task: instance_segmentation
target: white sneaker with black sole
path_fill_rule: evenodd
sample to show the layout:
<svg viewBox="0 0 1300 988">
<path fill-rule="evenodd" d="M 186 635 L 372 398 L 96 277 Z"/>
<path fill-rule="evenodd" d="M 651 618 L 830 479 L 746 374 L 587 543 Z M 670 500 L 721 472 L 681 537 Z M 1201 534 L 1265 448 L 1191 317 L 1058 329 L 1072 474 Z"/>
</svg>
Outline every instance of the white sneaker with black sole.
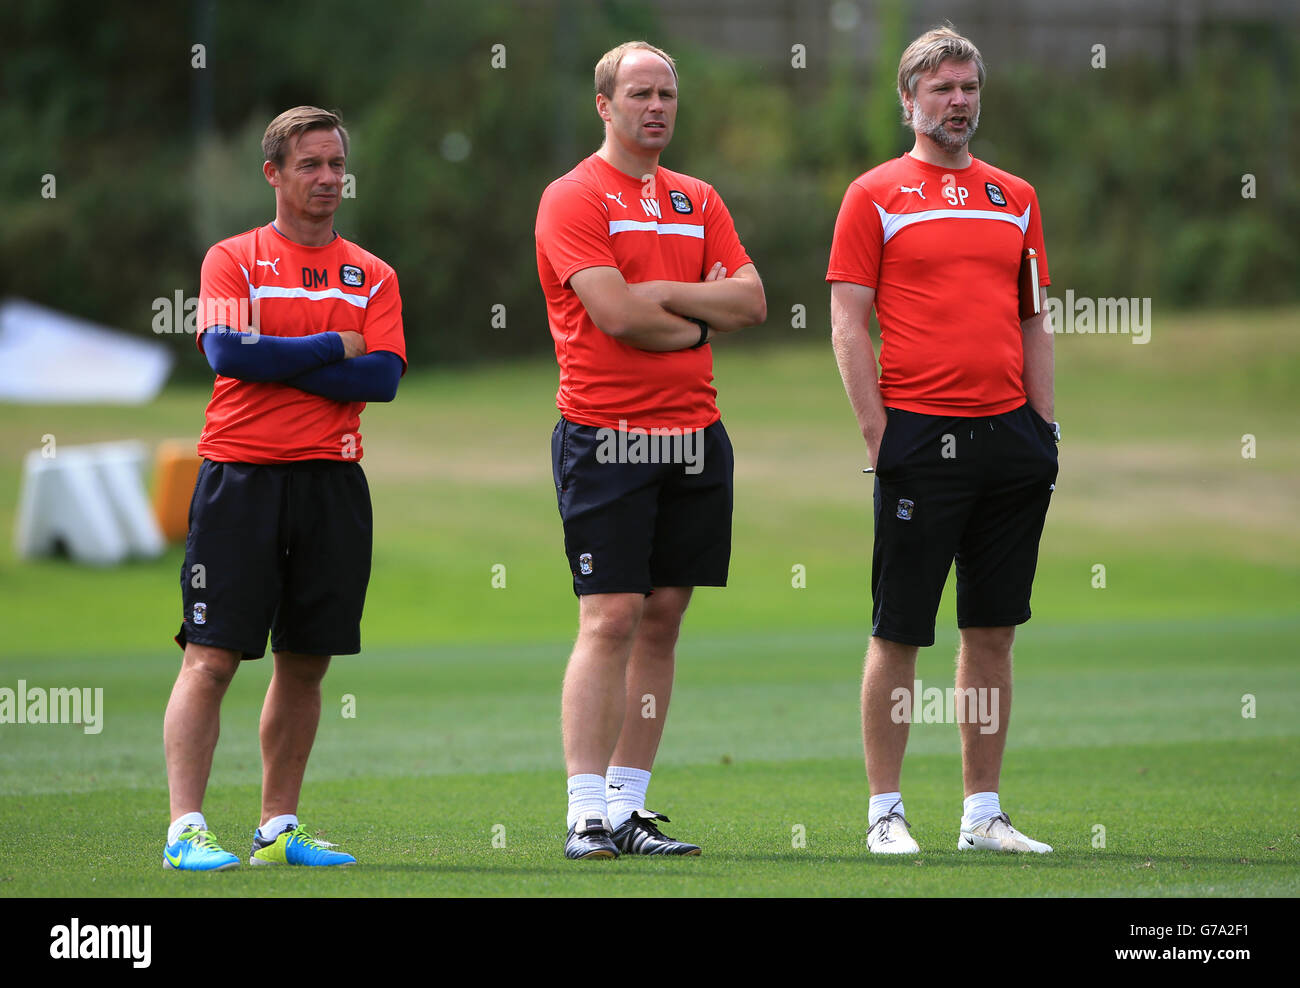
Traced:
<svg viewBox="0 0 1300 988">
<path fill-rule="evenodd" d="M 968 827 L 963 821 L 958 842 L 958 850 L 980 850 L 1039 853 L 1051 853 L 1052 846 L 1032 839 L 1015 829 L 1004 812 L 976 826 Z"/>
<path fill-rule="evenodd" d="M 919 846 L 910 834 L 910 826 L 900 813 L 892 812 L 881 817 L 869 828 L 867 836 L 867 846 L 872 853 L 881 854 L 917 854 L 920 850 Z"/>
</svg>

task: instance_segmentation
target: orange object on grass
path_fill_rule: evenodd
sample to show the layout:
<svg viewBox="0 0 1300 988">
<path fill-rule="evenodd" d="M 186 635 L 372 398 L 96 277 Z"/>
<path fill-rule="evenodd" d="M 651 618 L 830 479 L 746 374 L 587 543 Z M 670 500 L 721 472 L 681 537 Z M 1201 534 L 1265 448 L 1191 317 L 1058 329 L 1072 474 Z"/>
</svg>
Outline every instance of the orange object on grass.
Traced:
<svg viewBox="0 0 1300 988">
<path fill-rule="evenodd" d="M 162 442 L 157 449 L 155 460 L 154 511 L 162 531 L 169 541 L 180 542 L 185 540 L 188 530 L 188 511 L 202 460 L 196 451 L 193 441 L 170 440 Z"/>
</svg>

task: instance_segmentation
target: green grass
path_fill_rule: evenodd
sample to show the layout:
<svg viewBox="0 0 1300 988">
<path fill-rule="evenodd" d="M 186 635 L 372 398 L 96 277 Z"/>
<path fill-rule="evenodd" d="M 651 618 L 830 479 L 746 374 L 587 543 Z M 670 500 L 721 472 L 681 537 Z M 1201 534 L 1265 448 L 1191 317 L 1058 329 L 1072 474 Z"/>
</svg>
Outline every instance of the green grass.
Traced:
<svg viewBox="0 0 1300 988">
<path fill-rule="evenodd" d="M 765 894 L 1293 895 L 1300 891 L 1300 759 L 1294 734 L 1300 698 L 1289 649 L 1300 621 L 1274 621 L 1248 628 L 1132 626 L 1107 635 L 1085 627 L 1023 634 L 1012 743 L 1002 790 L 1022 827 L 1057 844 L 1053 858 L 1029 860 L 960 856 L 953 846 L 961 796 L 955 726 L 914 724 L 906 775 L 908 810 L 925 853 L 921 864 L 888 862 L 861 868 L 863 795 L 855 715 L 856 644 L 848 635 L 698 637 L 685 663 L 654 788 L 708 853 L 701 861 L 626 862 L 577 868 L 559 858 L 556 820 L 564 813 L 554 709 L 564 647 L 461 646 L 370 655 L 333 672 L 302 815 L 368 863 L 365 870 L 339 876 L 248 872 L 208 881 L 161 872 L 158 851 L 160 813 L 165 813 L 158 713 L 166 699 L 170 662 L 110 657 L 61 661 L 48 667 L 48 682 L 105 683 L 106 729 L 92 741 L 75 726 L 26 727 L 6 746 L 0 768 L 7 785 L 0 807 L 0 882 L 8 895 L 102 895 Z M 242 672 L 225 706 L 224 735 L 206 812 L 228 845 L 242 851 L 258 811 L 256 719 L 264 666 Z M 947 650 L 934 650 L 917 671 L 923 681 L 943 682 Z M 1228 640 L 1255 657 L 1248 669 L 1222 658 Z M 1240 716 L 1244 691 L 1260 698 L 1256 719 Z M 114 834 L 109 845 L 77 839 L 86 832 Z M 355 719 L 341 716 L 345 693 L 355 696 Z M 1240 817 L 1213 811 L 1224 804 L 1243 808 Z M 791 846 L 795 826 L 803 827 L 804 848 Z M 1105 847 L 1092 846 L 1098 824 L 1105 828 Z"/>
<path fill-rule="evenodd" d="M 635 859 L 577 864 L 563 860 L 554 819 L 564 814 L 554 772 L 475 773 L 314 781 L 303 806 L 306 820 L 325 822 L 326 836 L 358 855 L 366 866 L 345 872 L 250 869 L 216 875 L 166 874 L 161 869 L 157 810 L 137 791 L 104 792 L 88 812 L 68 813 L 66 796 L 29 796 L 5 800 L 36 824 L 0 860 L 0 887 L 11 896 L 190 896 L 671 895 L 1294 896 L 1298 890 L 1294 746 L 1275 741 L 1248 741 L 1230 747 L 1201 743 L 1014 752 L 1006 788 L 1031 809 L 1016 816 L 1017 825 L 1056 842 L 1049 857 L 975 855 L 957 852 L 954 760 L 938 755 L 909 756 L 907 801 L 922 855 L 908 860 L 865 860 L 860 783 L 848 758 L 670 766 L 657 773 L 655 786 L 672 793 L 672 804 L 707 851 L 700 859 Z M 258 797 L 255 786 L 217 788 L 206 807 L 210 822 L 221 821 L 227 847 L 245 856 Z M 1245 820 L 1196 811 L 1199 800 L 1214 797 L 1253 807 Z M 79 843 L 77 835 L 112 828 L 115 840 Z M 1105 848 L 1092 847 L 1097 825 L 1105 826 Z M 1243 773 L 1257 781 L 1219 784 Z M 794 847 L 796 827 L 802 827 L 804 846 Z"/>
<path fill-rule="evenodd" d="M 107 571 L 0 556 L 5 633 L 0 643 L 0 685 L 103 687 L 104 731 L 86 736 L 78 726 L 0 725 L 0 894 L 9 896 L 234 895 L 814 895 L 1261 896 L 1300 895 L 1300 682 L 1293 645 L 1300 628 L 1300 453 L 1296 309 L 1158 320 L 1145 347 L 1121 337 L 1058 338 L 1062 471 L 1042 549 L 1032 620 L 1018 635 L 1015 708 L 1001 792 L 1017 825 L 1058 848 L 1050 858 L 970 857 L 954 850 L 961 789 L 956 726 L 914 724 L 903 785 L 921 861 L 867 861 L 863 840 L 866 797 L 857 724 L 857 685 L 869 621 L 870 490 L 858 437 L 827 345 L 773 349 L 717 347 L 719 399 L 737 451 L 737 501 L 731 586 L 697 593 L 682 636 L 677 690 L 649 801 L 675 819 L 667 831 L 705 846 L 701 860 L 568 863 L 559 856 L 564 794 L 557 721 L 560 678 L 576 622 L 549 472 L 555 369 L 543 362 L 479 371 L 412 373 L 395 405 L 370 407 L 363 424 L 378 529 L 362 656 L 335 660 L 302 808 L 304 821 L 357 854 L 365 866 L 345 874 L 244 871 L 214 876 L 164 874 L 159 857 L 166 810 L 160 720 L 177 666 L 180 552 Z M 23 453 L 52 433 L 60 445 L 124 437 L 194 436 L 208 390 L 176 386 L 147 408 L 6 407 L 0 422 L 0 527 L 12 529 Z M 206 812 L 222 841 L 243 854 L 258 808 L 257 714 L 269 671 L 266 661 L 243 669 L 228 696 Z M 955 639 L 951 586 L 940 614 L 938 642 L 917 665 L 924 685 L 950 686 Z M 1256 436 L 1257 458 L 1242 459 L 1243 434 Z M 506 588 L 492 588 L 493 565 L 506 566 Z M 341 716 L 343 695 L 355 696 L 356 718 Z M 807 588 L 792 587 L 793 566 L 805 567 Z M 1243 717 L 1243 695 L 1254 697 L 1255 717 Z"/>
</svg>

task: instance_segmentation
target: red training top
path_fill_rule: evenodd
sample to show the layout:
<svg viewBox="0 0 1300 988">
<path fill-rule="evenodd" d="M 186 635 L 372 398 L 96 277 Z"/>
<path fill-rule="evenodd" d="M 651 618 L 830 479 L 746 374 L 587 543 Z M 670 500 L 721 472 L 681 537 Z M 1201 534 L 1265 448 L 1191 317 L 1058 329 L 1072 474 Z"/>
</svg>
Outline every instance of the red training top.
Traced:
<svg viewBox="0 0 1300 988">
<path fill-rule="evenodd" d="M 711 185 L 659 166 L 652 179 L 634 179 L 594 154 L 547 187 L 540 202 L 536 225 L 537 261 L 560 372 L 557 406 L 565 418 L 579 424 L 617 429 L 623 421 L 629 428 L 704 428 L 718 420 L 710 346 L 662 353 L 644 351 L 620 342 L 597 328 L 568 282 L 573 274 L 588 267 L 616 267 L 629 284 L 658 280 L 700 282 L 719 260 L 730 275 L 749 262 L 726 206 Z"/>
<path fill-rule="evenodd" d="M 1050 285 L 1038 201 L 1033 187 L 1018 177 L 975 159 L 964 169 L 940 168 L 905 154 L 864 173 L 848 187 L 836 224 L 826 280 L 849 282 L 877 289 L 874 303 L 881 329 L 881 392 L 886 406 L 927 414 L 976 417 L 1000 414 L 1024 405 L 1023 352 L 1019 312 L 1019 270 L 1026 247 L 1037 250 L 1039 285 Z"/>
<path fill-rule="evenodd" d="M 269 224 L 219 242 L 208 251 L 202 266 L 197 344 L 202 349 L 203 331 L 220 324 L 242 333 L 254 325 L 262 335 L 298 337 L 330 331 L 356 331 L 365 337 L 368 352 L 389 351 L 406 361 L 398 282 L 392 266 L 338 235 L 327 245 L 312 248 L 288 240 Z M 365 402 L 338 402 L 277 382 L 249 382 L 217 375 L 197 451 L 207 459 L 225 462 L 270 463 L 317 459 L 361 459 L 362 453 L 359 418 Z"/>
</svg>

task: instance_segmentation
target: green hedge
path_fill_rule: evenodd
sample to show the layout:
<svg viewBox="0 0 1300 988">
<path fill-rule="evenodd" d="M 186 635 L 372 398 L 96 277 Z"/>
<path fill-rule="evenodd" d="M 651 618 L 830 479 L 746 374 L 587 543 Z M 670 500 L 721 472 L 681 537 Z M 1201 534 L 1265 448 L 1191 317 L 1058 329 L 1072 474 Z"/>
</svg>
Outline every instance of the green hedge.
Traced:
<svg viewBox="0 0 1300 988">
<path fill-rule="evenodd" d="M 412 364 L 510 358 L 550 348 L 536 271 L 532 226 L 544 185 L 598 146 L 602 134 L 592 106 L 591 67 L 602 50 L 629 37 L 646 37 L 674 51 L 683 77 L 678 132 L 663 164 L 708 179 L 724 195 L 767 286 L 770 318 L 752 340 L 826 331 L 825 263 L 840 196 L 854 176 L 911 145 L 898 119 L 892 74 L 907 33 L 895 7 L 883 7 L 875 71 L 844 48 L 808 52 L 807 68 L 793 68 L 787 52 L 724 58 L 698 39 L 680 40 L 642 4 L 557 2 L 551 6 L 402 0 L 375 8 L 324 2 L 304 13 L 240 0 L 213 5 L 208 23 L 193 23 L 182 5 L 154 3 L 146 31 L 106 14 L 87 20 L 72 2 L 31 3 L 14 12 L 1 72 L 0 265 L 4 291 L 149 335 L 153 298 L 196 292 L 199 263 L 209 243 L 270 219 L 274 201 L 260 174 L 260 133 L 274 112 L 305 101 L 339 109 L 351 128 L 356 195 L 339 211 L 338 229 L 391 262 L 400 274 Z M 1298 103 L 1287 96 L 1298 44 L 1276 25 L 1208 26 L 1186 62 L 1112 58 L 1105 69 L 1051 67 L 1028 62 L 990 65 L 974 154 L 1024 177 L 1039 189 L 1054 284 L 1085 296 L 1151 296 L 1161 308 L 1296 299 L 1300 189 L 1295 181 Z M 176 338 L 184 373 L 207 373 L 190 341 Z M 468 138 L 469 155 L 453 161 L 443 151 L 449 133 Z M 191 45 L 205 37 L 207 66 L 191 68 Z M 40 197 L 44 174 L 56 175 L 57 198 Z M 790 326 L 795 305 L 806 306 L 807 329 Z M 1245 173 L 1255 175 L 1256 199 L 1241 197 Z M 506 327 L 491 327 L 494 305 L 506 306 Z M 490 65 L 496 44 L 505 45 L 506 68 Z"/>
</svg>

